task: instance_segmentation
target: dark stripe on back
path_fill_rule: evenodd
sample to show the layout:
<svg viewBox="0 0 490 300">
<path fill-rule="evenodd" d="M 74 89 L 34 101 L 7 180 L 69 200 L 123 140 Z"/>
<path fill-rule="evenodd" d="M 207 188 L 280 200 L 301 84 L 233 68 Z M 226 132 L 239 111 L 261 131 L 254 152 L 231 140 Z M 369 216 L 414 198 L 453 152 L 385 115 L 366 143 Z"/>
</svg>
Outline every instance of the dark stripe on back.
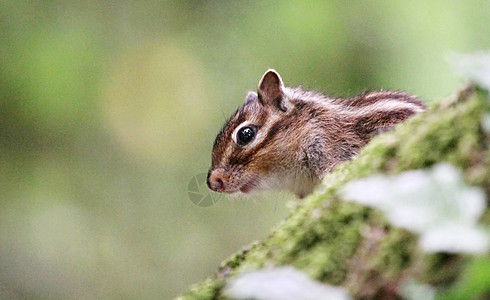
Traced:
<svg viewBox="0 0 490 300">
<path fill-rule="evenodd" d="M 384 129 L 389 129 L 400 123 L 415 113 L 412 109 L 400 109 L 393 111 L 380 111 L 374 114 L 366 116 L 361 117 L 355 122 L 354 128 L 357 133 L 361 138 L 366 139 L 370 139 L 374 135 L 380 132 Z"/>
</svg>

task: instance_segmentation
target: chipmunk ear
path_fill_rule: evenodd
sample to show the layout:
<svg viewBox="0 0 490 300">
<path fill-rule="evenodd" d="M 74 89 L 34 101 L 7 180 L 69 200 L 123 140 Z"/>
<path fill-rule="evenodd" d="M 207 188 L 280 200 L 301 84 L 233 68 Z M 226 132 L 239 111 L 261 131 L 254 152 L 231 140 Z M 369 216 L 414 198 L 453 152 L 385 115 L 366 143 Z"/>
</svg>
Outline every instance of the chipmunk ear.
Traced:
<svg viewBox="0 0 490 300">
<path fill-rule="evenodd" d="M 265 106 L 270 105 L 274 106 L 282 111 L 287 111 L 283 98 L 284 93 L 283 92 L 284 87 L 283 82 L 279 74 L 273 69 L 269 69 L 262 77 L 258 85 L 258 97 L 261 104 Z"/>
</svg>

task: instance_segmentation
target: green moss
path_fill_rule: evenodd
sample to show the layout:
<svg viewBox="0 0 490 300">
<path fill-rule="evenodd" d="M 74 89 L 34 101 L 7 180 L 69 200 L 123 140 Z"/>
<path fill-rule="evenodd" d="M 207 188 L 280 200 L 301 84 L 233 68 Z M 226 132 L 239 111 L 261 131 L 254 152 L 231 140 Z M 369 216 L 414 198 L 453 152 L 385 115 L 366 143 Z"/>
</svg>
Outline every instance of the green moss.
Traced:
<svg viewBox="0 0 490 300">
<path fill-rule="evenodd" d="M 410 169 L 427 167 L 438 162 L 450 162 L 463 169 L 465 175 L 474 184 L 480 184 L 490 189 L 488 181 L 490 155 L 486 144 L 489 138 L 483 134 L 480 125 L 481 114 L 490 106 L 483 93 L 467 89 L 458 96 L 459 100 L 439 105 L 399 126 L 392 132 L 377 137 L 363 149 L 355 160 L 343 164 L 325 178 L 323 185 L 317 192 L 307 198 L 293 211 L 289 217 L 275 228 L 267 239 L 252 246 L 249 251 L 239 253 L 223 263 L 217 275 L 192 289 L 183 299 L 220 299 L 220 291 L 228 277 L 249 270 L 269 266 L 289 264 L 297 267 L 317 280 L 348 287 L 353 294 L 360 297 L 369 297 L 390 289 L 406 276 L 416 277 L 423 281 L 447 284 L 453 281 L 463 260 L 457 259 L 451 268 L 440 268 L 444 259 L 438 255 L 424 255 L 418 250 L 415 237 L 406 231 L 387 226 L 383 216 L 378 212 L 360 205 L 343 201 L 336 196 L 337 189 L 347 181 L 381 172 L 395 173 Z"/>
<path fill-rule="evenodd" d="M 424 270 L 421 275 L 419 281 L 435 286 L 445 286 L 454 281 L 461 272 L 465 258 L 462 256 L 457 255 L 448 253 L 432 253 L 434 254 L 427 255 L 423 258 L 423 262 L 421 266 L 425 269 Z"/>
<path fill-rule="evenodd" d="M 488 257 L 480 257 L 474 258 L 465 265 L 461 277 L 455 285 L 449 289 L 437 295 L 436 299 L 445 300 L 472 299 L 489 299 L 490 295 L 490 278 L 489 274 L 490 266 L 490 258 Z"/>
<path fill-rule="evenodd" d="M 389 231 L 384 239 L 380 243 L 378 252 L 371 258 L 372 264 L 372 268 L 388 278 L 393 278 L 401 275 L 402 271 L 410 267 L 413 263 L 414 259 L 417 255 L 417 250 L 416 241 L 413 235 L 402 229 L 394 228 Z"/>
<path fill-rule="evenodd" d="M 210 299 L 208 300 L 218 299 L 219 293 L 224 285 L 224 281 L 213 278 L 214 279 L 210 278 L 199 284 L 192 287 L 190 291 L 186 294 L 177 298 L 177 300 L 199 300 Z"/>
</svg>

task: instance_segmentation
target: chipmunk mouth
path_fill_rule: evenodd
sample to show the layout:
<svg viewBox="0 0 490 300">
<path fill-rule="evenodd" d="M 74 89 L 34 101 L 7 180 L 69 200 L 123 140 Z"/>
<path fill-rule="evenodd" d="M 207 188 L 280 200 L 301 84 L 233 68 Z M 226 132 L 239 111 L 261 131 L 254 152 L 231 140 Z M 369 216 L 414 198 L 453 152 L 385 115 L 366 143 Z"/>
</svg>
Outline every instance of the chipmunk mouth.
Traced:
<svg viewBox="0 0 490 300">
<path fill-rule="evenodd" d="M 246 194 L 250 192 L 254 189 L 256 185 L 256 181 L 254 181 L 252 180 L 243 185 L 239 188 L 240 192 Z"/>
</svg>

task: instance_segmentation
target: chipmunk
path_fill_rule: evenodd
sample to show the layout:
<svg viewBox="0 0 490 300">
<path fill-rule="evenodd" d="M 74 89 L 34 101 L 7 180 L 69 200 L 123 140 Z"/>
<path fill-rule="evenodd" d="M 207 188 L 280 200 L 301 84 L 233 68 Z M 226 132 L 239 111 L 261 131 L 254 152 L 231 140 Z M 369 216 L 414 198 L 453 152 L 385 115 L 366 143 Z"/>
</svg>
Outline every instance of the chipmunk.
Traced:
<svg viewBox="0 0 490 300">
<path fill-rule="evenodd" d="M 386 91 L 370 92 L 347 99 L 334 98 L 312 91 L 295 88 L 285 87 L 279 74 L 271 69 L 264 74 L 259 82 L 257 92 L 249 92 L 243 105 L 230 117 L 216 137 L 212 152 L 212 165 L 207 177 L 207 185 L 212 191 L 227 193 L 248 192 L 272 189 L 290 190 L 301 199 L 312 192 L 326 174 L 332 171 L 339 163 L 351 159 L 374 135 L 391 129 L 396 125 L 416 113 L 424 111 L 426 107 L 417 97 L 402 92 Z"/>
</svg>

